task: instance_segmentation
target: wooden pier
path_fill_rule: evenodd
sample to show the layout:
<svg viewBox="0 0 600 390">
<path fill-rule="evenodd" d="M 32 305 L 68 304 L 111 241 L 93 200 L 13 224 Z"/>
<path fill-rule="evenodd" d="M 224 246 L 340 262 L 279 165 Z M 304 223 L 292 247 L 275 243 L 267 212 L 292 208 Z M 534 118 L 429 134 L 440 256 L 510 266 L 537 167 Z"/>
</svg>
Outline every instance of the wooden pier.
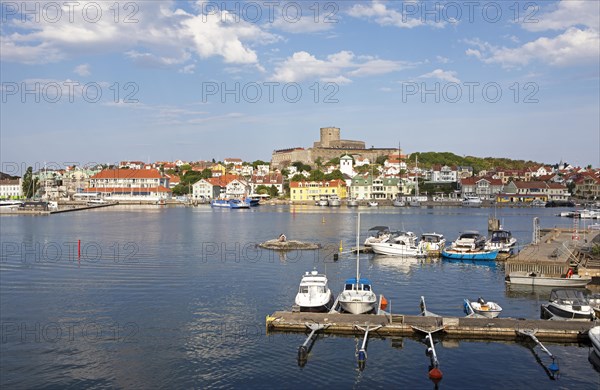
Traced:
<svg viewBox="0 0 600 390">
<path fill-rule="evenodd" d="M 595 243 L 600 244 L 600 236 L 598 231 L 552 228 L 554 229 L 541 229 L 538 241 L 527 245 L 514 256 L 506 260 L 505 271 L 507 275 L 511 272 L 517 271 L 538 272 L 551 276 L 560 276 L 565 274 L 570 267 L 576 267 L 579 274 L 585 276 L 592 276 L 594 279 L 592 283 L 600 283 L 600 259 L 596 259 L 591 256 L 591 248 Z"/>
<path fill-rule="evenodd" d="M 587 331 L 596 324 L 592 322 L 570 321 L 559 321 L 506 318 L 429 317 L 424 316 L 364 314 L 360 315 L 333 313 L 314 313 L 278 311 L 266 317 L 267 331 L 284 332 L 305 332 L 308 324 L 320 324 L 327 325 L 323 333 L 356 335 L 362 333 L 357 327 L 367 324 L 374 326 L 382 326 L 375 332 L 380 335 L 399 336 L 414 336 L 419 333 L 413 328 L 426 329 L 434 329 L 443 327 L 444 338 L 465 339 L 501 340 L 516 341 L 523 337 L 519 331 L 526 330 L 535 330 L 537 338 L 544 341 L 563 342 L 580 342 L 588 339 Z"/>
</svg>

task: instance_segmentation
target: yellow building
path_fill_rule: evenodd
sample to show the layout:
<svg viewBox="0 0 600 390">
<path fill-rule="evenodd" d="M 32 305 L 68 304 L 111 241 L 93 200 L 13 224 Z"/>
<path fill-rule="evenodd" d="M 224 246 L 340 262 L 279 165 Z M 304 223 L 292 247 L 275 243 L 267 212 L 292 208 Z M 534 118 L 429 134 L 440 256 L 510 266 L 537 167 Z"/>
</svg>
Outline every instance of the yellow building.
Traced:
<svg viewBox="0 0 600 390">
<path fill-rule="evenodd" d="M 347 198 L 346 182 L 342 180 L 333 180 L 329 181 L 310 181 L 290 182 L 290 198 L 292 202 L 309 201 L 316 201 L 322 198 L 329 198 L 335 195 L 341 199 Z"/>
</svg>

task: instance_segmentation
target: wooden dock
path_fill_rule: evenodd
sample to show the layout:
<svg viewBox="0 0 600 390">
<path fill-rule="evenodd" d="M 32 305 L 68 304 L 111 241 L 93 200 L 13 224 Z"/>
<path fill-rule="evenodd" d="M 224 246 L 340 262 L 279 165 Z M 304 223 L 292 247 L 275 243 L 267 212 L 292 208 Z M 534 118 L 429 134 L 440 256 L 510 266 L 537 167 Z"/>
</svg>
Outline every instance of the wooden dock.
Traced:
<svg viewBox="0 0 600 390">
<path fill-rule="evenodd" d="M 580 275 L 591 276 L 595 279 L 593 283 L 600 283 L 600 259 L 595 259 L 587 254 L 591 254 L 591 248 L 594 243 L 600 243 L 599 231 L 576 231 L 572 229 L 564 229 L 554 228 L 541 230 L 539 242 L 526 245 L 520 252 L 506 260 L 505 269 L 507 275 L 512 271 L 540 272 L 552 276 L 560 276 L 566 274 L 569 267 L 576 267 Z"/>
<path fill-rule="evenodd" d="M 467 339 L 501 340 L 516 341 L 522 338 L 517 331 L 522 330 L 535 330 L 537 338 L 544 341 L 565 342 L 579 342 L 588 339 L 587 331 L 596 324 L 594 322 L 534 320 L 527 319 L 499 318 L 435 317 L 400 315 L 382 315 L 366 314 L 360 315 L 333 313 L 314 313 L 278 311 L 266 317 L 267 331 L 284 332 L 306 332 L 307 324 L 329 324 L 323 332 L 327 333 L 338 334 L 358 335 L 363 333 L 355 327 L 367 324 L 374 326 L 382 326 L 375 332 L 380 335 L 399 336 L 414 336 L 418 334 L 414 327 L 421 329 L 429 329 L 444 328 L 444 338 Z"/>
</svg>

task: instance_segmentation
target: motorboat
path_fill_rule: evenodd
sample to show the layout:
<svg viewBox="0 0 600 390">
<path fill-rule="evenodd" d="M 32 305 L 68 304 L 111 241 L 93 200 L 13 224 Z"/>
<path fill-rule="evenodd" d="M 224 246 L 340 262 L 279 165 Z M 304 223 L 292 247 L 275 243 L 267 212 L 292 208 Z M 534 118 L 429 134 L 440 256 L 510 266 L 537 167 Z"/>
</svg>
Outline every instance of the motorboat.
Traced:
<svg viewBox="0 0 600 390">
<path fill-rule="evenodd" d="M 511 231 L 502 229 L 492 231 L 490 238 L 487 242 L 486 240 L 485 249 L 488 250 L 497 250 L 501 253 L 510 253 L 512 249 L 516 246 L 517 240 L 513 237 Z"/>
<path fill-rule="evenodd" d="M 317 201 L 317 205 L 320 206 L 328 206 L 329 202 L 328 202 L 327 198 L 323 197 L 321 198 Z"/>
<path fill-rule="evenodd" d="M 328 205 L 331 207 L 339 207 L 341 204 L 340 198 L 336 195 L 333 195 L 329 197 L 328 201 Z"/>
<path fill-rule="evenodd" d="M 600 356 L 600 326 L 594 326 L 588 331 L 588 335 L 592 344 L 594 351 L 599 358 Z"/>
<path fill-rule="evenodd" d="M 423 251 L 429 255 L 440 255 L 445 246 L 446 241 L 443 235 L 438 233 L 432 232 L 434 233 L 424 233 L 422 234 L 419 242 L 419 246 Z"/>
<path fill-rule="evenodd" d="M 473 196 L 464 196 L 462 202 L 462 206 L 467 207 L 481 207 L 482 203 L 482 201 L 479 197 Z"/>
<path fill-rule="evenodd" d="M 246 209 L 250 208 L 250 205 L 244 201 L 237 199 L 213 199 L 211 202 L 211 207 L 216 208 L 242 209 Z"/>
<path fill-rule="evenodd" d="M 536 199 L 532 201 L 531 204 L 532 207 L 544 207 L 546 206 L 546 202 L 540 199 Z"/>
<path fill-rule="evenodd" d="M 298 292 L 295 298 L 295 303 L 299 308 L 301 312 L 326 312 L 330 310 L 333 304 L 333 295 L 328 286 L 328 282 L 327 277 L 323 274 L 319 274 L 315 269 L 311 272 L 306 272 L 301 279 Z"/>
<path fill-rule="evenodd" d="M 369 201 L 368 204 L 369 207 L 378 207 L 379 205 L 380 204 L 376 201 Z"/>
<path fill-rule="evenodd" d="M 339 294 L 338 299 L 340 306 L 343 310 L 352 314 L 359 314 L 368 313 L 374 310 L 377 305 L 377 295 L 372 291 L 372 287 L 371 283 L 368 279 L 360 277 L 360 251 L 356 251 L 356 277 L 352 278 L 346 280 L 343 291 Z M 356 245 L 359 246 L 360 226 L 360 214 L 359 212 L 357 222 L 357 228 Z"/>
<path fill-rule="evenodd" d="M 259 206 L 260 198 L 259 196 L 249 196 L 245 198 L 245 202 L 251 207 L 254 207 Z"/>
<path fill-rule="evenodd" d="M 418 257 L 423 257 L 427 254 L 418 246 L 410 244 L 407 240 L 400 239 L 399 241 L 395 241 L 389 240 L 385 242 L 373 243 L 370 245 L 374 253 L 385 255 L 395 256 Z"/>
<path fill-rule="evenodd" d="M 600 293 L 596 293 L 589 295 L 589 297 L 588 298 L 591 306 L 594 311 L 596 318 L 600 318 Z M 600 354 L 597 356 L 600 357 Z"/>
<path fill-rule="evenodd" d="M 465 313 L 469 316 L 480 316 L 488 318 L 494 318 L 498 317 L 502 310 L 502 308 L 499 304 L 490 301 L 486 301 L 480 297 L 475 301 L 471 301 L 467 299 L 464 299 L 464 307 Z"/>
<path fill-rule="evenodd" d="M 593 321 L 595 317 L 594 312 L 590 304 L 588 297 L 585 295 L 584 290 L 574 289 L 553 289 L 550 294 L 549 303 L 541 305 L 541 318 L 555 320 L 568 320 Z"/>
<path fill-rule="evenodd" d="M 347 202 L 347 207 L 358 207 L 358 200 L 355 198 L 349 198 Z"/>
<path fill-rule="evenodd" d="M 413 232 L 409 231 L 392 231 L 389 239 L 388 240 L 389 242 L 398 243 L 402 243 L 414 246 L 418 246 L 418 238 Z"/>
<path fill-rule="evenodd" d="M 458 251 L 451 248 L 444 248 L 441 254 L 443 258 L 447 259 L 460 260 L 496 260 L 498 254 L 498 250 L 492 250 L 488 251 L 484 250 L 474 251 L 466 252 L 468 251 Z"/>
<path fill-rule="evenodd" d="M 393 199 L 393 203 L 392 201 L 394 207 L 402 207 L 406 206 L 406 202 L 402 199 L 399 197 L 397 197 Z"/>
<path fill-rule="evenodd" d="M 461 233 L 457 239 L 451 244 L 451 248 L 455 251 L 460 251 L 465 252 L 485 250 L 484 249 L 486 241 L 486 237 L 482 235 L 476 231 L 466 231 Z"/>
<path fill-rule="evenodd" d="M 377 243 L 387 241 L 391 235 L 389 227 L 385 226 L 375 226 L 369 229 L 370 236 L 365 239 L 364 246 L 369 247 L 373 243 Z"/>
<path fill-rule="evenodd" d="M 508 274 L 506 281 L 507 284 L 514 284 L 536 286 L 574 287 L 584 287 L 592 281 L 592 277 L 585 277 L 578 275 L 571 275 L 570 277 L 562 276 L 548 276 L 544 274 L 536 272 L 515 271 Z"/>
<path fill-rule="evenodd" d="M 23 201 L 19 200 L 0 200 L 0 208 L 16 208 L 20 207 L 23 203 Z"/>
</svg>

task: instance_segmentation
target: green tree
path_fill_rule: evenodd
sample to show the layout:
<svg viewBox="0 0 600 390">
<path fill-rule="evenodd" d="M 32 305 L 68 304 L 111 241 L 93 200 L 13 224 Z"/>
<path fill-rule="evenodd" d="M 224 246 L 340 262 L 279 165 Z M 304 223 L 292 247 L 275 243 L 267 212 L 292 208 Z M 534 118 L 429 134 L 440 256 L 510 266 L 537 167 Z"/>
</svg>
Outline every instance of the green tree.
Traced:
<svg viewBox="0 0 600 390">
<path fill-rule="evenodd" d="M 268 192 L 271 198 L 275 198 L 279 196 L 279 193 L 277 187 L 273 185 L 272 185 L 268 188 Z"/>
<path fill-rule="evenodd" d="M 30 165 L 27 169 L 22 181 L 22 191 L 26 199 L 34 198 L 33 197 L 35 194 L 37 188 L 39 188 L 38 183 L 38 178 L 33 178 L 32 168 Z"/>
<path fill-rule="evenodd" d="M 268 194 L 269 192 L 269 188 L 267 186 L 263 185 L 260 185 L 256 187 L 255 192 L 258 194 Z"/>
<path fill-rule="evenodd" d="M 344 180 L 344 176 L 342 172 L 338 169 L 337 169 L 332 172 L 328 174 L 325 175 L 325 180 Z"/>
<path fill-rule="evenodd" d="M 310 181 L 320 181 L 325 179 L 325 175 L 322 171 L 318 170 L 315 170 L 311 171 L 309 176 L 308 179 Z"/>
<path fill-rule="evenodd" d="M 378 156 L 375 162 L 376 164 L 380 165 L 384 165 L 386 160 L 387 160 L 387 156 Z"/>
<path fill-rule="evenodd" d="M 295 174 L 291 179 L 290 181 L 297 182 L 303 181 L 307 179 L 302 175 L 300 174 Z"/>
</svg>

